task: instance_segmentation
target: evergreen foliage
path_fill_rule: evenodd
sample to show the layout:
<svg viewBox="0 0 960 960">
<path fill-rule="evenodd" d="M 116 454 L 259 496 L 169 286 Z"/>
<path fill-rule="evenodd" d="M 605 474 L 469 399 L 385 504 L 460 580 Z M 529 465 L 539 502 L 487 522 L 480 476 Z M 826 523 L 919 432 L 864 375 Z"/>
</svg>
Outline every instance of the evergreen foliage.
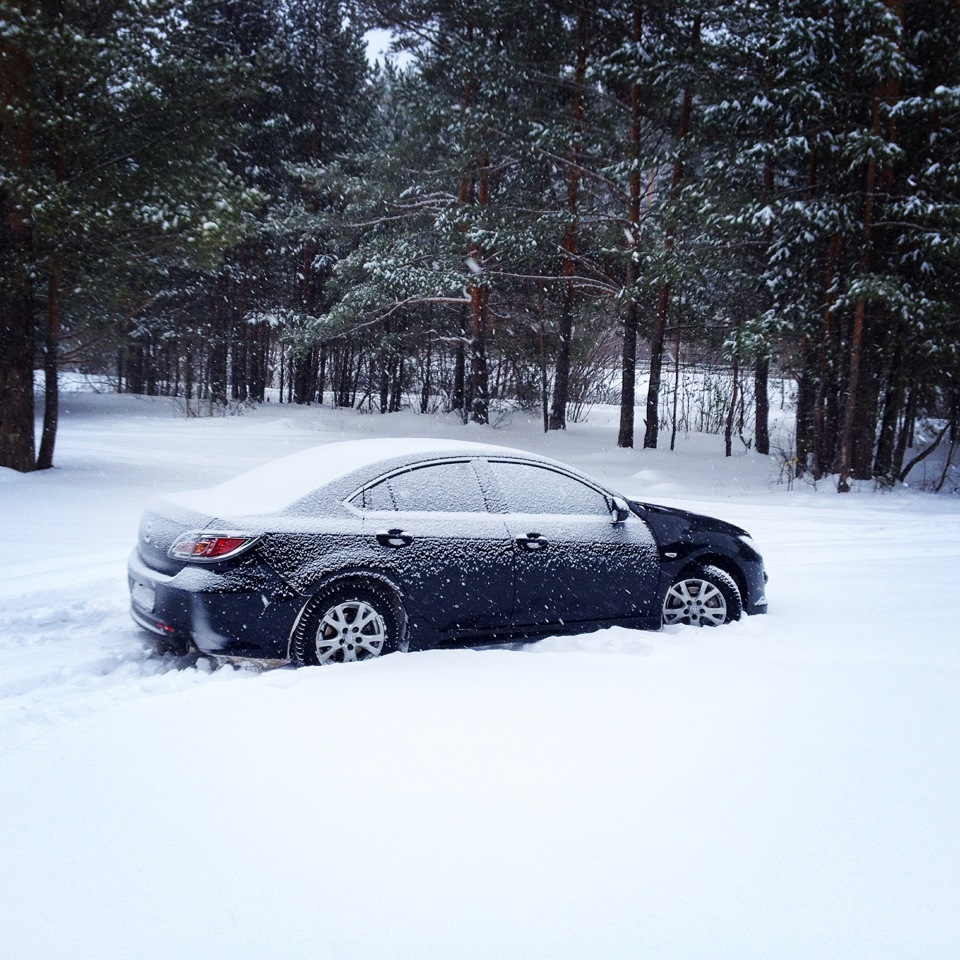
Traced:
<svg viewBox="0 0 960 960">
<path fill-rule="evenodd" d="M 502 0 L 468 5 L 457 0 L 99 0 L 4 0 L 0 33 L 0 101 L 3 111 L 0 193 L 0 463 L 24 470 L 52 463 L 58 363 L 113 370 L 121 389 L 183 396 L 190 410 L 266 398 L 270 386 L 287 402 L 458 410 L 464 418 L 486 423 L 504 402 L 539 409 L 546 429 L 561 429 L 594 399 L 621 398 L 620 446 L 634 445 L 637 367 L 650 371 L 642 444 L 658 446 L 665 407 L 684 357 L 708 357 L 732 386 L 714 427 L 768 454 L 768 379 L 772 368 L 797 384 L 796 473 L 836 477 L 841 491 L 856 477 L 895 483 L 928 423 L 960 443 L 960 11 L 952 0 L 726 0 L 677 4 L 663 0 Z M 391 31 L 403 65 L 367 63 L 363 33 L 374 26 Z M 34 366 L 47 371 L 45 430 L 35 459 L 31 410 Z"/>
</svg>

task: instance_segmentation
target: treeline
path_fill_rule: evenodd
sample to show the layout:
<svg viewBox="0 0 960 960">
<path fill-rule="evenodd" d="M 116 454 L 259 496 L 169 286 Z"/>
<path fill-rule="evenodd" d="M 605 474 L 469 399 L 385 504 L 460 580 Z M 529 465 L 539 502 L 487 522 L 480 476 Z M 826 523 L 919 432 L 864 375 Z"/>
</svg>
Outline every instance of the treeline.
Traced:
<svg viewBox="0 0 960 960">
<path fill-rule="evenodd" d="M 540 409 L 546 429 L 560 429 L 593 399 L 620 395 L 619 445 L 657 447 L 664 420 L 665 377 L 688 356 L 710 355 L 728 367 L 726 447 L 752 404 L 755 450 L 769 452 L 767 382 L 772 367 L 797 384 L 796 469 L 816 477 L 898 479 L 921 424 L 960 441 L 960 6 L 953 0 L 653 0 L 429 2 L 422 0 L 101 0 L 5 0 L 0 48 L 3 178 L 0 182 L 0 464 L 26 469 L 52 464 L 58 363 L 114 374 L 124 389 L 210 401 L 263 400 L 272 387 L 287 402 L 453 411 L 482 424 L 501 401 Z M 402 67 L 368 65 L 363 37 L 373 26 L 391 30 Z M 36 456 L 32 420 L 33 367 L 46 369 L 46 423 Z M 640 372 L 650 388 L 636 396 Z"/>
</svg>

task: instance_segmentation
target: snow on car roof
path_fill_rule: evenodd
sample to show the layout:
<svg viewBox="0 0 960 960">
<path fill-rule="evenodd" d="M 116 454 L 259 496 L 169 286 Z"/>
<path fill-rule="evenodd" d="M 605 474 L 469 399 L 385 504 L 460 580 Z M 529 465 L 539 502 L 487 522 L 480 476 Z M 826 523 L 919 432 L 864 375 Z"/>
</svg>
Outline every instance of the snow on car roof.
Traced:
<svg viewBox="0 0 960 960">
<path fill-rule="evenodd" d="M 246 516 L 279 511 L 319 488 L 357 470 L 391 459 L 439 454 L 508 455 L 541 458 L 518 449 L 468 441 L 415 438 L 344 440 L 313 447 L 261 465 L 213 487 L 166 495 L 163 500 L 195 512 L 216 516 Z"/>
</svg>

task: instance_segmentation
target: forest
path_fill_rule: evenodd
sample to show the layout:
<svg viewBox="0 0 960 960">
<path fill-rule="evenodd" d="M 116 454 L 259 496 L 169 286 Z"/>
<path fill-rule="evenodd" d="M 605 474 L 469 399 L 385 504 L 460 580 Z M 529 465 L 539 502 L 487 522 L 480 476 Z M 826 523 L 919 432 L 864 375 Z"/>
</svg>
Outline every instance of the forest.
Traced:
<svg viewBox="0 0 960 960">
<path fill-rule="evenodd" d="M 896 484 L 914 459 L 942 444 L 960 447 L 960 2 L 956 0 L 298 0 L 0 0 L 0 466 L 24 472 L 54 465 L 60 369 L 106 376 L 118 391 L 180 397 L 189 415 L 216 415 L 252 402 L 325 403 L 386 414 L 405 408 L 459 413 L 464 422 L 491 423 L 505 409 L 535 410 L 546 430 L 563 429 L 596 402 L 619 404 L 618 446 L 662 447 L 678 427 L 723 432 L 728 456 L 734 443 L 769 455 L 772 377 L 789 386 L 797 426 L 781 456 L 796 476 L 831 477 L 843 493 L 854 479 Z M 717 394 L 697 418 L 686 407 L 679 383 L 692 371 Z M 390 31 L 394 55 L 371 63 L 365 39 L 371 30 Z"/>
</svg>

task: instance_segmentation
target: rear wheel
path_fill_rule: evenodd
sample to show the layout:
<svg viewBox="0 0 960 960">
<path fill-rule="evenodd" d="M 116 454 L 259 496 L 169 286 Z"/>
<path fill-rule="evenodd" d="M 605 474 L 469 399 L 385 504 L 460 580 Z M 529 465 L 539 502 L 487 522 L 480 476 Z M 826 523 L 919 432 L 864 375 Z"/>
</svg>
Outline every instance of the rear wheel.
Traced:
<svg viewBox="0 0 960 960">
<path fill-rule="evenodd" d="M 663 607 L 663 621 L 664 625 L 685 624 L 700 626 L 717 626 L 740 618 L 743 609 L 740 591 L 732 577 L 725 571 L 712 565 L 702 565 L 688 569 L 673 583 L 667 593 Z"/>
<path fill-rule="evenodd" d="M 293 662 L 299 666 L 373 659 L 398 648 L 402 611 L 387 590 L 374 585 L 336 586 L 322 590 L 312 599 L 296 630 L 291 651 Z"/>
</svg>

